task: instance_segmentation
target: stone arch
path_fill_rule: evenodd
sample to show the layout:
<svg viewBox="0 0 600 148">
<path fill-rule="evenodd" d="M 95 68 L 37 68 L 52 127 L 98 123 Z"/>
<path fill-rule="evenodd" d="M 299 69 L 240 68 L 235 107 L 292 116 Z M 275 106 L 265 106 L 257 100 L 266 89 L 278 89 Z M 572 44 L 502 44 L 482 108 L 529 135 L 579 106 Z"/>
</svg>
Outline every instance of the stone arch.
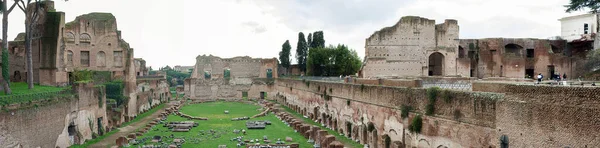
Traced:
<svg viewBox="0 0 600 148">
<path fill-rule="evenodd" d="M 317 120 L 319 115 L 319 113 L 318 112 L 320 107 L 316 106 L 318 107 L 314 107 L 313 110 L 312 117 L 311 115 L 312 120 Z"/>
<path fill-rule="evenodd" d="M 444 65 L 444 55 L 438 52 L 433 52 L 429 57 L 429 76 L 441 76 L 443 75 Z"/>
<path fill-rule="evenodd" d="M 13 81 L 21 81 L 22 77 L 21 79 L 21 75 L 20 71 L 14 71 L 13 77 Z"/>
<path fill-rule="evenodd" d="M 449 147 L 442 145 L 440 145 L 435 148 L 447 148 Z"/>
<path fill-rule="evenodd" d="M 418 142 L 418 147 L 431 147 L 429 143 L 426 139 L 420 139 Z"/>
<path fill-rule="evenodd" d="M 552 52 L 555 53 L 562 53 L 562 49 L 561 49 L 558 47 L 554 45 L 550 44 Z"/>
<path fill-rule="evenodd" d="M 106 56 L 104 51 L 99 51 L 96 56 L 96 63 L 98 67 L 102 67 L 106 66 Z"/>
<path fill-rule="evenodd" d="M 86 33 L 82 33 L 79 37 L 80 44 L 81 43 L 91 43 L 92 39 L 90 35 Z"/>
<path fill-rule="evenodd" d="M 391 146 L 391 138 L 386 134 L 382 136 L 384 148 L 390 148 Z"/>
<path fill-rule="evenodd" d="M 67 65 L 72 66 L 73 66 L 73 52 L 70 50 L 68 50 L 67 53 Z"/>
<path fill-rule="evenodd" d="M 466 52 L 464 48 L 461 46 L 459 46 L 458 49 L 458 58 L 465 58 L 466 54 L 465 52 Z"/>
<path fill-rule="evenodd" d="M 521 55 L 521 51 L 523 50 L 523 47 L 517 44 L 510 43 L 510 44 L 505 45 L 505 53 L 508 54 L 513 54 L 519 56 Z"/>
<path fill-rule="evenodd" d="M 362 127 L 362 138 L 361 140 L 363 144 L 366 144 L 368 140 L 368 137 L 367 126 L 363 124 Z"/>
<path fill-rule="evenodd" d="M 321 113 L 321 119 L 320 119 L 322 124 L 326 124 L 326 115 L 323 111 L 323 113 Z"/>
<path fill-rule="evenodd" d="M 75 35 L 71 32 L 67 32 L 65 35 L 65 41 L 68 43 L 74 43 L 75 41 Z"/>
<path fill-rule="evenodd" d="M 387 132 L 391 134 L 392 134 L 392 133 L 396 135 L 398 135 L 396 131 L 393 129 L 391 129 Z"/>
<path fill-rule="evenodd" d="M 338 131 L 338 120 L 336 119 L 334 119 L 334 122 L 333 127 L 334 131 Z"/>
<path fill-rule="evenodd" d="M 378 138 L 379 140 L 378 136 L 377 132 L 378 133 L 376 129 L 375 128 L 372 132 L 372 137 L 373 139 L 371 140 L 372 144 L 371 146 L 374 148 L 377 148 L 378 146 Z"/>
</svg>

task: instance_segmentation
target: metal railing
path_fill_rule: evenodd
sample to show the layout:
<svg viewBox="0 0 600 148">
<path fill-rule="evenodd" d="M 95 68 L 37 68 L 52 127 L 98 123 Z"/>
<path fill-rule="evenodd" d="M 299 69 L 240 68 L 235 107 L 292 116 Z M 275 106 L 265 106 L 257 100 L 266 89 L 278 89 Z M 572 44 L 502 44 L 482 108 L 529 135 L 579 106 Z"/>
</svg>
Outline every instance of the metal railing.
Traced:
<svg viewBox="0 0 600 148">
<path fill-rule="evenodd" d="M 344 78 L 346 77 L 329 77 L 311 76 L 280 76 L 280 78 L 284 78 L 300 80 L 304 79 L 307 80 L 325 81 L 336 82 L 344 82 Z"/>
</svg>

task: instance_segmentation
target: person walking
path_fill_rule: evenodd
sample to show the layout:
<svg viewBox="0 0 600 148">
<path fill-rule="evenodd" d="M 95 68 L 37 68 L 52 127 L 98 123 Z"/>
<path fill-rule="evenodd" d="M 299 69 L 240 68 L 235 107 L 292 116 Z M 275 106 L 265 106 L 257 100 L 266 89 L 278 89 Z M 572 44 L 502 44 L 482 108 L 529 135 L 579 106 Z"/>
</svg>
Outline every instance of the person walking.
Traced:
<svg viewBox="0 0 600 148">
<path fill-rule="evenodd" d="M 538 85 L 542 80 L 543 76 L 540 72 L 537 77 L 538 81 L 537 82 Z"/>
<path fill-rule="evenodd" d="M 563 80 L 567 81 L 565 80 L 567 80 L 567 76 L 565 72 L 563 75 Z"/>
</svg>

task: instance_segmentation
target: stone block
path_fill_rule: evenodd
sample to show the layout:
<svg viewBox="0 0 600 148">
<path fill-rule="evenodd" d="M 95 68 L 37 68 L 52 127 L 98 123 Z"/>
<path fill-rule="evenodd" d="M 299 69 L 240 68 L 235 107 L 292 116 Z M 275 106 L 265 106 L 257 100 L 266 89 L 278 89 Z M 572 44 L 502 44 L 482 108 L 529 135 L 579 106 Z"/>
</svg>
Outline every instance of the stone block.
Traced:
<svg viewBox="0 0 600 148">
<path fill-rule="evenodd" d="M 324 136 L 324 138 L 321 138 L 320 143 L 321 146 L 327 146 L 331 144 L 331 143 L 335 141 L 335 136 L 331 135 L 328 135 Z"/>
</svg>

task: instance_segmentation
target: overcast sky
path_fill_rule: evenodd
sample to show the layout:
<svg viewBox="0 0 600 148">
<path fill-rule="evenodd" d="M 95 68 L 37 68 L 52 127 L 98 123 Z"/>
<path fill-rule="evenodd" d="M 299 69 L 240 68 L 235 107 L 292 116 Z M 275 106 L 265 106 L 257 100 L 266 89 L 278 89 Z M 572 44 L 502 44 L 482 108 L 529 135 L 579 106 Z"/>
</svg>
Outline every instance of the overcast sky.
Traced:
<svg viewBox="0 0 600 148">
<path fill-rule="evenodd" d="M 248 55 L 254 57 L 268 58 L 277 57 L 283 43 L 288 39 L 292 45 L 292 56 L 295 54 L 298 32 L 310 33 L 319 30 L 324 30 L 326 44 L 346 44 L 357 51 L 362 60 L 364 53 L 364 43 L 366 38 L 381 28 L 394 25 L 403 16 L 411 15 L 435 19 L 437 24 L 446 19 L 457 19 L 460 26 L 460 38 L 478 38 L 501 37 L 524 38 L 546 38 L 560 35 L 560 27 L 559 18 L 572 15 L 581 14 L 586 12 L 565 13 L 563 5 L 567 4 L 569 0 L 69 0 L 68 2 L 56 1 L 56 10 L 66 12 L 66 22 L 73 21 L 76 16 L 92 12 L 109 12 L 115 15 L 123 37 L 135 50 L 135 58 L 145 58 L 148 65 L 155 69 L 167 65 L 194 65 L 196 56 L 206 54 L 228 57 Z M 24 16 L 22 11 L 16 9 L 10 14 L 9 37 L 10 41 L 20 32 L 24 32 Z"/>
</svg>

